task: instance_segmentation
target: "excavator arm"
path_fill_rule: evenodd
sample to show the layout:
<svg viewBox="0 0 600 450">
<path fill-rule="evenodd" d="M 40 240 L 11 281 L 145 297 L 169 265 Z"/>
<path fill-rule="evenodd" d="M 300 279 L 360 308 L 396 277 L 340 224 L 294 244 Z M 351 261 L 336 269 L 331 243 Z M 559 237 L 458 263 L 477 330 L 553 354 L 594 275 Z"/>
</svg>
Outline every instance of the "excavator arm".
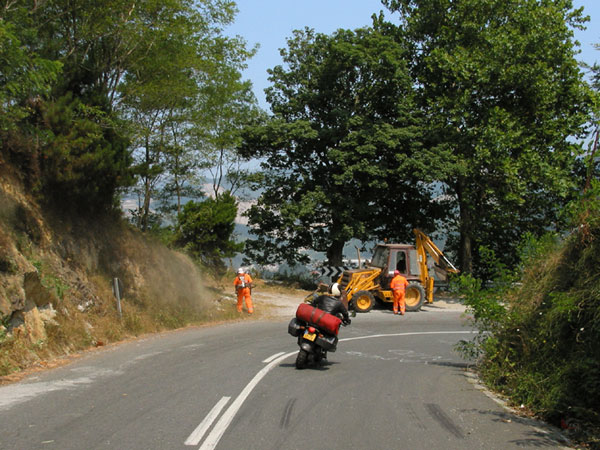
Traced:
<svg viewBox="0 0 600 450">
<path fill-rule="evenodd" d="M 427 255 L 430 255 L 438 266 L 444 270 L 451 273 L 457 273 L 459 272 L 438 247 L 433 242 L 427 235 L 418 229 L 413 229 L 416 239 L 416 249 L 418 256 L 418 262 L 420 270 L 420 275 L 421 281 L 425 289 L 428 303 L 433 303 L 433 292 L 434 278 L 429 276 L 427 264 Z"/>
<path fill-rule="evenodd" d="M 423 250 L 423 255 L 426 257 L 428 253 L 434 260 L 438 266 L 451 273 L 457 273 L 459 272 L 438 247 L 433 242 L 430 238 L 421 231 L 415 228 L 413 231 L 416 237 L 416 243 L 417 251 Z"/>
</svg>

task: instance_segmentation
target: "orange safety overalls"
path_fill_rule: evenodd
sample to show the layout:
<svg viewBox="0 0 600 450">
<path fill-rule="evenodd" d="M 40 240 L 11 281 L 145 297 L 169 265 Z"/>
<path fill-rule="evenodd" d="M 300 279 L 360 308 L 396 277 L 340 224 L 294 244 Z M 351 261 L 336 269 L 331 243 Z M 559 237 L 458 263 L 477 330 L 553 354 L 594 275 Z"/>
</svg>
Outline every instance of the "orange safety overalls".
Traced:
<svg viewBox="0 0 600 450">
<path fill-rule="evenodd" d="M 408 281 L 404 276 L 400 275 L 395 275 L 391 282 L 390 287 L 393 292 L 393 308 L 394 314 L 398 314 L 399 309 L 401 315 L 405 315 L 405 290 L 408 285 Z"/>
<path fill-rule="evenodd" d="M 246 308 L 249 314 L 253 314 L 253 305 L 251 297 L 251 287 L 252 279 L 249 274 L 239 274 L 234 281 L 234 285 L 236 289 L 237 297 L 237 311 L 242 313 L 242 308 L 243 302 L 245 299 Z"/>
</svg>

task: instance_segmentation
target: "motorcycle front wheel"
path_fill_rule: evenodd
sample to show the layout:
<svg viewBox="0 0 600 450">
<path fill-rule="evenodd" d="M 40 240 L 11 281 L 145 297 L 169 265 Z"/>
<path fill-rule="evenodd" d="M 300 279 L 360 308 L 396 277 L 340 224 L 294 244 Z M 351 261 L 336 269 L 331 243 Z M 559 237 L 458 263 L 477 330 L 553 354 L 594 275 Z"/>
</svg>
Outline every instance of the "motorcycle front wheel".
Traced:
<svg viewBox="0 0 600 450">
<path fill-rule="evenodd" d="M 308 360 L 308 352 L 305 352 L 307 351 L 301 349 L 298 353 L 295 364 L 297 369 L 303 369 L 307 366 Z"/>
</svg>

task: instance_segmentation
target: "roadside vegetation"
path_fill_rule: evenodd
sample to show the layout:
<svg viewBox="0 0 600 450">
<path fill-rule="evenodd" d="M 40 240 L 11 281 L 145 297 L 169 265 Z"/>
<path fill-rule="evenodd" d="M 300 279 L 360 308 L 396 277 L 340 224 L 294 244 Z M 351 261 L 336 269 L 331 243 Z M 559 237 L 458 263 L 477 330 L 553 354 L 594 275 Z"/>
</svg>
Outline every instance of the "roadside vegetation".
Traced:
<svg viewBox="0 0 600 450">
<path fill-rule="evenodd" d="M 46 337 L 33 342 L 26 336 L 13 333 L 9 336 L 0 332 L 0 376 L 10 380 L 26 369 L 45 367 L 60 363 L 61 359 L 81 351 L 110 344 L 149 333 L 159 332 L 184 327 L 191 324 L 199 324 L 234 319 L 233 309 L 213 310 L 200 310 L 194 304 L 159 302 L 146 299 L 134 302 L 126 298 L 121 302 L 122 316 L 118 314 L 113 295 L 110 290 L 101 297 L 102 301 L 96 303 L 90 311 L 81 311 L 71 302 L 61 301 L 55 306 L 59 311 L 52 320 L 45 325 Z M 102 279 L 96 280 L 99 285 L 110 286 L 110 280 Z"/>
<path fill-rule="evenodd" d="M 94 303 L 83 307 L 69 294 L 70 284 L 59 280 L 65 276 L 43 263 L 39 265 L 42 283 L 56 299 L 50 310 L 52 316 L 44 322 L 44 334 L 32 341 L 31 334 L 21 330 L 7 332 L 11 316 L 5 316 L 0 324 L 0 383 L 17 379 L 23 375 L 23 371 L 61 364 L 67 358 L 80 352 L 149 334 L 193 326 L 212 325 L 228 321 L 255 320 L 270 316 L 269 305 L 261 306 L 253 316 L 240 315 L 235 308 L 235 298 L 230 283 L 236 274 L 232 271 L 226 271 L 217 279 L 190 272 L 182 274 L 191 277 L 201 277 L 202 285 L 191 295 L 175 288 L 164 289 L 162 293 L 152 292 L 152 287 L 143 294 L 133 293 L 125 294 L 120 303 L 122 309 L 119 313 L 109 277 L 99 274 L 89 278 L 89 287 L 94 290 Z M 288 292 L 294 287 L 268 284 L 257 277 L 255 283 L 260 291 Z M 47 314 L 48 309 L 40 309 L 40 314 Z"/>
<path fill-rule="evenodd" d="M 548 234 L 540 238 L 531 237 L 522 243 L 520 266 L 513 268 L 506 267 L 494 259 L 493 253 L 488 253 L 491 265 L 495 267 L 495 277 L 486 285 L 471 276 L 462 276 L 457 283 L 476 327 L 482 332 L 476 340 L 462 342 L 459 347 L 464 356 L 478 358 L 478 370 L 485 383 L 504 396 L 519 410 L 528 412 L 560 428 L 575 442 L 590 448 L 600 448 L 600 305 L 600 186 L 596 182 L 574 209 L 577 215 L 571 232 L 565 235 Z"/>
<path fill-rule="evenodd" d="M 44 367 L 56 360 L 90 348 L 99 347 L 142 335 L 185 327 L 241 319 L 235 310 L 235 300 L 229 284 L 235 273 L 225 270 L 216 277 L 204 272 L 185 255 L 168 249 L 156 239 L 144 235 L 119 219 L 90 222 L 83 219 L 75 225 L 62 219 L 59 226 L 46 218 L 41 224 L 42 229 L 31 234 L 51 233 L 51 240 L 36 241 L 27 233 L 12 227 L 3 214 L 0 218 L 0 261 L 2 280 L 0 292 L 11 303 L 2 302 L 2 308 L 14 308 L 12 314 L 2 315 L 0 325 L 0 379 L 36 367 Z M 115 276 L 123 287 L 119 309 L 112 287 Z"/>
</svg>

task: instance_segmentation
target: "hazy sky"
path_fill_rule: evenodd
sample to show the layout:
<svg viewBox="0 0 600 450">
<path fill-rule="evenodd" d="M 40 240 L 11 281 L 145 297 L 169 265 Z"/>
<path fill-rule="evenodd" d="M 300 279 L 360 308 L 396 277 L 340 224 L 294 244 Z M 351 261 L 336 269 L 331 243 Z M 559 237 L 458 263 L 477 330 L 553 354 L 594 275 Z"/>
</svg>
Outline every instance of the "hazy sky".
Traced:
<svg viewBox="0 0 600 450">
<path fill-rule="evenodd" d="M 279 49 L 286 46 L 286 38 L 291 36 L 292 30 L 307 27 L 313 28 L 318 32 L 329 34 L 340 28 L 352 29 L 371 24 L 371 14 L 385 9 L 378 0 L 237 0 L 239 12 L 234 25 L 227 30 L 228 34 L 239 35 L 245 38 L 249 45 L 260 44 L 257 54 L 249 63 L 244 75 L 253 82 L 255 94 L 263 108 L 267 109 L 263 90 L 269 85 L 266 70 L 281 63 Z M 584 7 L 584 11 L 591 18 L 586 31 L 576 31 L 576 39 L 580 41 L 582 53 L 579 55 L 579 59 L 591 65 L 600 58 L 600 51 L 594 49 L 592 44 L 600 42 L 600 0 L 573 0 L 574 7 Z"/>
</svg>

